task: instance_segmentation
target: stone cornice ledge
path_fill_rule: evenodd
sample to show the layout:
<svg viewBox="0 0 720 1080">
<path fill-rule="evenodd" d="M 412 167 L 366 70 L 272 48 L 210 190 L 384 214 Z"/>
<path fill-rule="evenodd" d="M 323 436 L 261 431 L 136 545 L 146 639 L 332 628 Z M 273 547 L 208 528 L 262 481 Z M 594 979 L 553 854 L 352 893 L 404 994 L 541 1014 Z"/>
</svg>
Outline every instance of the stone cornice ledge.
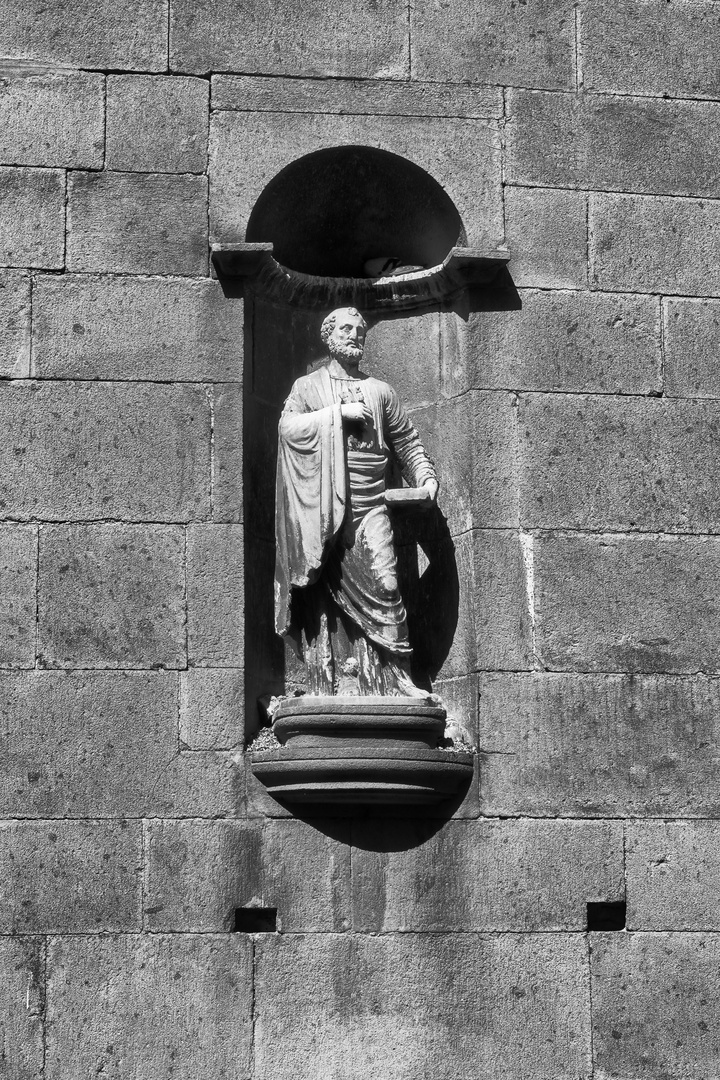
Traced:
<svg viewBox="0 0 720 1080">
<path fill-rule="evenodd" d="M 255 293 L 288 305 L 308 309 L 319 309 L 351 305 L 365 311 L 411 310 L 450 305 L 466 289 L 492 285 L 511 257 L 503 247 L 488 251 L 458 247 L 453 247 L 442 263 L 436 266 L 407 274 L 378 278 L 352 278 L 315 276 L 288 269 L 275 260 L 272 243 L 217 243 L 212 245 L 212 263 L 219 278 L 244 278 Z"/>
</svg>

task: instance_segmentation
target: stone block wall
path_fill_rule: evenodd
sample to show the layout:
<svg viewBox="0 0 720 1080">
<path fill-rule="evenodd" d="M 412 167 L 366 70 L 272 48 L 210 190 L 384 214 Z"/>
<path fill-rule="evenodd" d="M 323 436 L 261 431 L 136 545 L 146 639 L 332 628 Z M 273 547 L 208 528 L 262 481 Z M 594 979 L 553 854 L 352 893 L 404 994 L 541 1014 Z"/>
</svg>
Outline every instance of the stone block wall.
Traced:
<svg viewBox="0 0 720 1080">
<path fill-rule="evenodd" d="M 718 178 L 720 10 L 714 0 L 346 0 L 265 5 L 258 0 L 0 0 L 0 986 L 1 1074 L 9 1080 L 199 1080 L 591 1080 L 707 1080 L 720 1074 L 718 990 L 720 854 L 720 519 L 717 468 L 720 439 L 720 182 Z M 454 580 L 420 578 L 425 595 L 457 603 L 456 622 L 438 663 L 436 688 L 479 747 L 477 778 L 450 818 L 408 811 L 295 819 L 266 796 L 244 766 L 243 745 L 257 718 L 244 704 L 254 632 L 253 568 L 244 559 L 244 444 L 268 418 L 245 411 L 252 338 L 241 299 L 211 276 L 208 242 L 240 240 L 261 190 L 285 165 L 314 150 L 355 143 L 393 151 L 416 162 L 446 188 L 475 247 L 508 242 L 521 310 L 434 313 L 375 326 L 368 343 L 368 367 L 397 386 L 438 465 Z M 236 908 L 277 908 L 279 934 L 235 932 Z M 588 905 L 626 905 L 625 930 L 588 930 Z M 289 368 L 251 373 L 278 393 Z"/>
</svg>

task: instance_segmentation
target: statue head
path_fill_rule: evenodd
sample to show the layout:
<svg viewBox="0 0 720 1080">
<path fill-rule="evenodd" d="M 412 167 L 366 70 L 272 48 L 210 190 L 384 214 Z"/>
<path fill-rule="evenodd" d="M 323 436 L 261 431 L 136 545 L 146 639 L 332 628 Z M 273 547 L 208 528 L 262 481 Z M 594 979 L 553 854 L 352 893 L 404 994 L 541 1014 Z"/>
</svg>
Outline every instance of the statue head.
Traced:
<svg viewBox="0 0 720 1080">
<path fill-rule="evenodd" d="M 357 365 L 362 358 L 367 327 L 366 323 L 359 311 L 352 307 L 335 309 L 327 316 L 321 326 L 321 338 L 331 355 L 346 363 Z"/>
</svg>

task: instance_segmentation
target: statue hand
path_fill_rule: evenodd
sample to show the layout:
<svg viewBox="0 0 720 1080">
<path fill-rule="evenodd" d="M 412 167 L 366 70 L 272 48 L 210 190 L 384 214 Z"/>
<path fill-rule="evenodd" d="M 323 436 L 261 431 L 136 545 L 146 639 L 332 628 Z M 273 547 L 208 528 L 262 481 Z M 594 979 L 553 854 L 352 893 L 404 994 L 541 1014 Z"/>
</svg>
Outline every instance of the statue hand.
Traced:
<svg viewBox="0 0 720 1080">
<path fill-rule="evenodd" d="M 343 418 L 347 420 L 369 424 L 372 420 L 372 414 L 366 403 L 362 402 L 353 402 L 351 403 L 345 403 L 341 405 L 341 413 Z"/>
<path fill-rule="evenodd" d="M 431 499 L 435 502 L 439 488 L 439 482 L 435 479 L 429 479 L 423 486 L 429 494 Z"/>
</svg>

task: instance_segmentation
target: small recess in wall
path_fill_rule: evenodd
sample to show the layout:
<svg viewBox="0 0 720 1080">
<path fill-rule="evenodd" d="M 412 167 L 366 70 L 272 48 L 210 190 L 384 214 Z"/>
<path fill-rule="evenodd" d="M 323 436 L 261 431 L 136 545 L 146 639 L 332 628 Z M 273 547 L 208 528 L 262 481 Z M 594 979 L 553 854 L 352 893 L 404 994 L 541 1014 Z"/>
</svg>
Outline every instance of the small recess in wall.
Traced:
<svg viewBox="0 0 720 1080">
<path fill-rule="evenodd" d="M 621 931 L 625 929 L 626 919 L 626 901 L 617 902 L 587 902 L 587 930 L 596 932 Z"/>
<path fill-rule="evenodd" d="M 246 907 L 235 909 L 233 931 L 241 933 L 272 933 L 277 932 L 277 908 Z"/>
</svg>

